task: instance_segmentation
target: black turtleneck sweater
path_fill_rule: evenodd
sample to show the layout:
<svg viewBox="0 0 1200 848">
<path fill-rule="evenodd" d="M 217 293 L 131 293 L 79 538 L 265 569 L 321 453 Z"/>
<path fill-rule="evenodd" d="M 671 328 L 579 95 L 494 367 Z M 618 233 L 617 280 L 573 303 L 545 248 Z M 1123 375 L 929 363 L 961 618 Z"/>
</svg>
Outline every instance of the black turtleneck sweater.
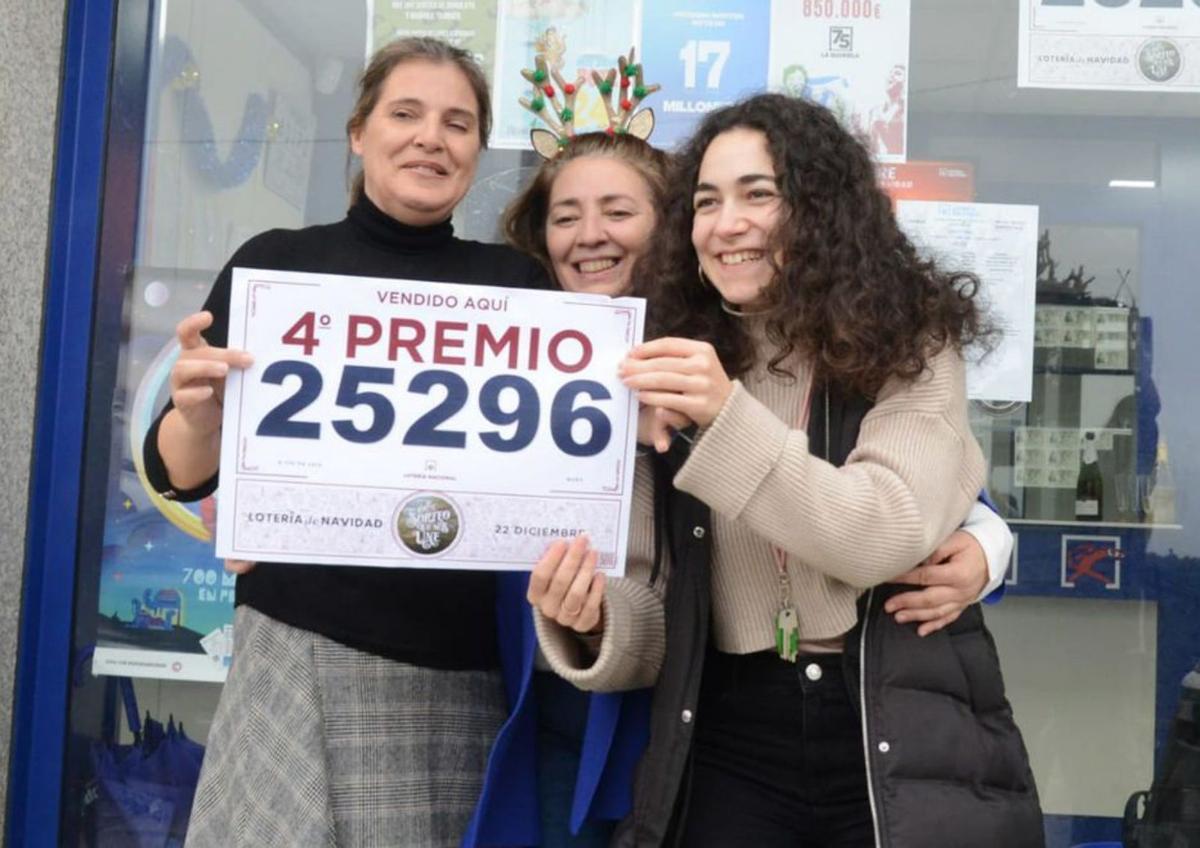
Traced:
<svg viewBox="0 0 1200 848">
<path fill-rule="evenodd" d="M 493 668 L 497 663 L 494 577 L 491 573 L 417 569 L 261 563 L 237 580 L 236 603 L 246 604 L 279 621 L 320 634 L 354 648 L 412 664 L 445 669 Z M 537 288 L 549 286 L 540 265 L 508 247 L 456 239 L 449 221 L 430 227 L 408 227 L 387 216 L 364 197 L 341 222 L 295 230 L 270 230 L 251 239 L 235 253 L 216 280 L 203 308 L 213 313 L 214 323 L 203 335 L 212 346 L 227 346 L 232 267 Z M 173 489 L 157 447 L 160 414 L 144 441 L 145 466 L 151 485 L 164 494 Z M 195 500 L 209 495 L 218 485 L 215 477 L 195 490 L 173 492 L 178 500 Z"/>
</svg>

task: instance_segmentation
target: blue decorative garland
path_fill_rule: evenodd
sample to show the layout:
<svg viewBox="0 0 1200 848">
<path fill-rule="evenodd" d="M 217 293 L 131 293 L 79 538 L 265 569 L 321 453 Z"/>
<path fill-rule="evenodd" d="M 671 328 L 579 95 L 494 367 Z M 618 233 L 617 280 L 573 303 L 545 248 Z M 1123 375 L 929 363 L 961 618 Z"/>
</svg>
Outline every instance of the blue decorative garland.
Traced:
<svg viewBox="0 0 1200 848">
<path fill-rule="evenodd" d="M 227 157 L 223 162 L 219 156 L 211 119 L 199 89 L 200 74 L 189 47 L 177 36 L 168 36 L 164 44 L 162 58 L 163 80 L 175 90 L 182 112 L 182 133 L 192 164 L 205 180 L 221 189 L 229 189 L 244 183 L 255 170 L 262 155 L 267 136 L 269 116 L 269 106 L 266 98 L 254 92 L 247 96 L 240 127 Z"/>
</svg>

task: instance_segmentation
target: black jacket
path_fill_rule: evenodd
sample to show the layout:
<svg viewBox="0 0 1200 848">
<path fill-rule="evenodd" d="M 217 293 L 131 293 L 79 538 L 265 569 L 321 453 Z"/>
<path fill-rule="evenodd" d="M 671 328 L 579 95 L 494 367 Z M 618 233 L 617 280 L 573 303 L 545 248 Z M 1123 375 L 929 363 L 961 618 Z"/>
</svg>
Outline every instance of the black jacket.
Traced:
<svg viewBox="0 0 1200 848">
<path fill-rule="evenodd" d="M 978 604 L 969 607 L 955 623 L 927 637 L 917 638 L 914 625 L 900 625 L 881 611 L 884 600 L 898 588 L 886 585 L 867 592 L 859 602 L 859 622 L 846 638 L 846 678 L 857 681 L 877 848 L 1041 848 L 1044 844 L 1041 811 L 1026 752 L 1004 692 L 997 654 Z M 659 459 L 656 475 L 657 527 L 673 562 L 666 592 L 666 656 L 653 699 L 650 743 L 635 777 L 633 809 L 620 826 L 612 844 L 626 848 L 677 844 L 677 822 L 686 813 L 692 737 L 710 623 L 711 522 L 708 508 L 695 498 L 673 488 L 669 482 L 687 458 L 688 442 L 676 438 L 671 451 Z M 814 394 L 808 431 L 813 450 L 840 466 L 855 446 L 861 421 L 871 406 L 867 400 L 833 391 Z"/>
</svg>

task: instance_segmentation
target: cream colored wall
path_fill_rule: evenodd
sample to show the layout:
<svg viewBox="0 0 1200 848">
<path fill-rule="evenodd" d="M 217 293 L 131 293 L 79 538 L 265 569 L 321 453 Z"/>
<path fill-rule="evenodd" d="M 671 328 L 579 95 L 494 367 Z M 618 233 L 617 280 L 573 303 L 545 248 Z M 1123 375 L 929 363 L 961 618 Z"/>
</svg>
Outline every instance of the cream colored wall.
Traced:
<svg viewBox="0 0 1200 848">
<path fill-rule="evenodd" d="M 986 609 L 987 622 L 997 642 L 1009 698 L 1028 749 L 1045 814 L 1120 817 L 1131 793 L 1149 788 L 1153 773 L 1157 608 L 1152 602 L 1021 597 L 1010 597 Z"/>
</svg>

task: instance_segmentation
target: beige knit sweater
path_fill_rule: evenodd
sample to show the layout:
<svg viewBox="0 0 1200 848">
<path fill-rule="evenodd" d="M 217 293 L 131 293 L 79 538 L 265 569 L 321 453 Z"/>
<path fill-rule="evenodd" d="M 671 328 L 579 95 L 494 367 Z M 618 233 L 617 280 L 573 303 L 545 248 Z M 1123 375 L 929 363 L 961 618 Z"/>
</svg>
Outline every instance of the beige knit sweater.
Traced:
<svg viewBox="0 0 1200 848">
<path fill-rule="evenodd" d="M 610 691 L 650 686 L 655 682 L 665 651 L 665 624 L 661 600 L 670 564 L 663 561 L 655 586 L 648 585 L 653 563 L 654 543 L 653 474 L 649 456 L 639 456 L 636 463 L 625 577 L 607 582 L 603 604 L 605 628 L 602 638 L 583 637 L 547 618 L 535 609 L 533 614 L 542 655 L 552 671 L 582 689 L 594 691 Z"/>
<path fill-rule="evenodd" d="M 986 463 L 967 423 L 964 362 L 950 349 L 932 358 L 926 373 L 914 381 L 893 380 L 884 386 L 862 424 L 857 445 L 841 469 L 810 455 L 801 410 L 809 387 L 808 370 L 795 358 L 783 365 L 797 377 L 793 380 L 768 373 L 769 355 L 759 355 L 760 365 L 738 382 L 719 414 L 697 442 L 674 484 L 713 508 L 713 633 L 717 649 L 742 654 L 772 648 L 780 585 L 774 549 L 786 552 L 792 602 L 798 612 L 801 639 L 810 642 L 838 638 L 856 623 L 856 600 L 865 588 L 885 582 L 920 562 L 963 521 L 983 484 Z M 596 653 L 565 629 L 536 615 L 539 638 L 550 667 L 580 688 L 603 691 L 651 684 L 661 663 L 664 641 L 660 581 L 653 591 L 646 584 L 646 552 L 652 555 L 652 520 L 646 519 L 648 474 L 638 484 L 631 546 L 643 546 L 643 554 L 631 559 L 627 578 L 610 582 L 605 602 L 605 632 Z"/>
</svg>

